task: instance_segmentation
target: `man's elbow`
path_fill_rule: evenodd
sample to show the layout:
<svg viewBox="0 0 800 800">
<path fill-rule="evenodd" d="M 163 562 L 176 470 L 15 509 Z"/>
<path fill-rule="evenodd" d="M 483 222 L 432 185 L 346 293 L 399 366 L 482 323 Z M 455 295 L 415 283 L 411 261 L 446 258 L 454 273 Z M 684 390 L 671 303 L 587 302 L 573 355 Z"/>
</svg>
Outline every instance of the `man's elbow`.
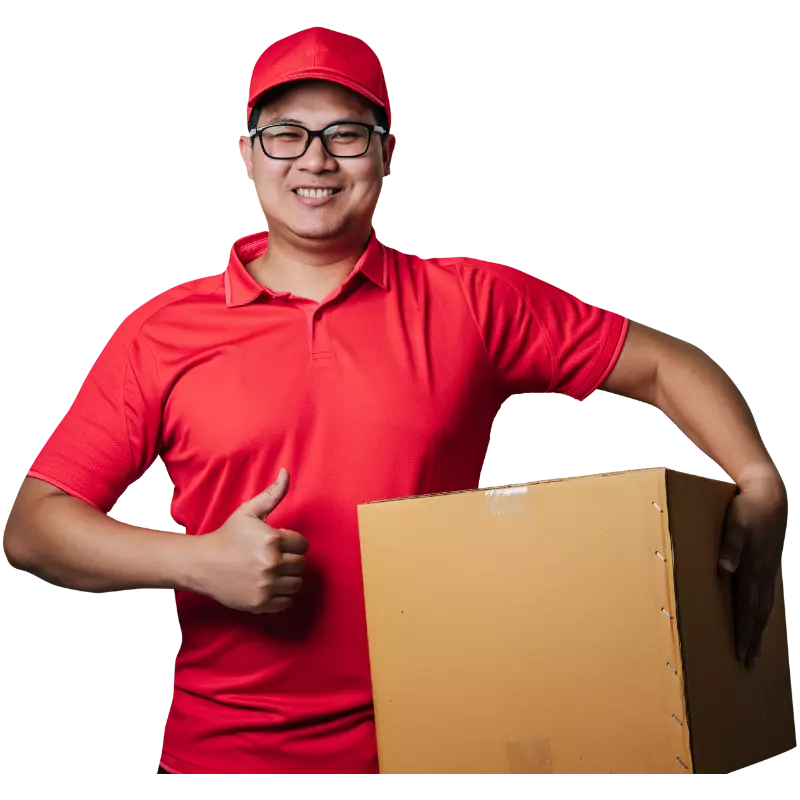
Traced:
<svg viewBox="0 0 800 800">
<path fill-rule="evenodd" d="M 10 565 L 16 569 L 24 570 L 26 565 L 21 546 L 21 537 L 12 527 L 9 520 L 4 530 L 3 543 L 3 548 L 6 559 Z"/>
<path fill-rule="evenodd" d="M 31 548 L 28 546 L 33 529 L 32 521 L 35 514 L 40 508 L 40 504 L 49 497 L 65 495 L 67 493 L 47 482 L 30 476 L 26 476 L 14 502 L 5 526 L 3 538 L 3 550 L 8 563 L 16 569 L 30 571 L 31 561 Z"/>
</svg>

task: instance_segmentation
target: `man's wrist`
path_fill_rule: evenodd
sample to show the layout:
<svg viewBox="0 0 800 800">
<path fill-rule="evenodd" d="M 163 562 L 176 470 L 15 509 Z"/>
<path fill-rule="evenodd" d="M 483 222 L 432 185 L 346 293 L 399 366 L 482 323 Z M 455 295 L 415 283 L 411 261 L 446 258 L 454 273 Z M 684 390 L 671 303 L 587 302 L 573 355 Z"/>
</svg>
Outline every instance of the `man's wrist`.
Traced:
<svg viewBox="0 0 800 800">
<path fill-rule="evenodd" d="M 203 594 L 203 581 L 208 543 L 205 539 L 205 535 L 191 535 L 187 533 L 183 535 L 174 571 L 176 588 L 182 590 Z"/>
<path fill-rule="evenodd" d="M 786 495 L 786 487 L 774 463 L 770 462 L 761 462 L 747 467 L 739 477 L 737 484 L 742 492 L 762 494 L 766 497 L 779 498 Z"/>
</svg>

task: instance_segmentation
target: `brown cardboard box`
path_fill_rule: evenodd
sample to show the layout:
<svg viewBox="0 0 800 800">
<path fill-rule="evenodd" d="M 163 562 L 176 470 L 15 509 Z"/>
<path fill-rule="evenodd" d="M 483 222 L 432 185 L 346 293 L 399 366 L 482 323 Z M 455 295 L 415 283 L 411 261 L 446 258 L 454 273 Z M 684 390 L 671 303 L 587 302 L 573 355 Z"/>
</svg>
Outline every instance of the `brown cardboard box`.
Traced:
<svg viewBox="0 0 800 800">
<path fill-rule="evenodd" d="M 717 560 L 727 505 L 737 486 L 663 468 L 656 468 L 370 502 L 358 506 L 359 524 L 379 758 L 382 773 L 727 773 L 796 747 L 781 573 L 777 578 L 774 605 L 763 638 L 762 655 L 750 671 L 734 655 L 732 576 L 717 571 Z"/>
</svg>

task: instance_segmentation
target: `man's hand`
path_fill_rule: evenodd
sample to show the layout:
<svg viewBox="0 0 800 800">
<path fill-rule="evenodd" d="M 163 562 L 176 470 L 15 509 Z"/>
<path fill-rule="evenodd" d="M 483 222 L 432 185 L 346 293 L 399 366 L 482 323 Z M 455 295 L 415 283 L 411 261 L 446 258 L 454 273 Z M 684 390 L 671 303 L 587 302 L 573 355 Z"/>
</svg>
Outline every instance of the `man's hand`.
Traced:
<svg viewBox="0 0 800 800">
<path fill-rule="evenodd" d="M 761 652 L 761 638 L 773 605 L 776 575 L 780 565 L 788 514 L 788 498 L 784 484 L 774 478 L 743 484 L 728 505 L 722 544 L 719 555 L 719 567 L 733 574 L 734 608 L 734 628 L 737 656 L 750 669 Z"/>
<path fill-rule="evenodd" d="M 738 484 L 739 490 L 728 507 L 722 546 L 719 555 L 719 567 L 733 574 L 735 631 L 737 657 L 751 667 L 760 651 L 761 637 L 772 608 L 776 576 L 779 568 L 786 528 L 788 512 L 786 489 L 762 441 L 750 409 L 736 386 L 718 364 L 696 346 L 629 319 L 629 328 L 623 348 L 611 372 L 599 388 L 655 406 L 665 413 L 691 441 L 716 462 Z"/>
<path fill-rule="evenodd" d="M 231 608 L 257 614 L 278 612 L 288 608 L 302 585 L 302 576 L 307 566 L 305 556 L 308 546 L 307 540 L 298 532 L 270 526 L 265 519 L 278 505 L 286 494 L 289 486 L 289 477 L 287 469 L 281 469 L 275 482 L 262 492 L 241 504 L 218 530 L 197 537 L 197 566 L 195 591 L 208 596 Z"/>
</svg>

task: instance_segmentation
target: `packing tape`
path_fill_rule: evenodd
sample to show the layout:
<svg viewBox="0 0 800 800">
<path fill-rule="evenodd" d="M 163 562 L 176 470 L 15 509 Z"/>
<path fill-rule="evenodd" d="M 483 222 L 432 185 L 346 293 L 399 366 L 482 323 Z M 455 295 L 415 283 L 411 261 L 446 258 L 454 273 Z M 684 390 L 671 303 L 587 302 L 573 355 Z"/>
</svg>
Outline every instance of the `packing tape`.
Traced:
<svg viewBox="0 0 800 800">
<path fill-rule="evenodd" d="M 528 489 L 527 485 L 523 485 L 493 489 L 484 491 L 485 503 L 487 511 L 492 514 L 523 514 L 526 508 L 526 502 L 525 497 Z"/>
</svg>

